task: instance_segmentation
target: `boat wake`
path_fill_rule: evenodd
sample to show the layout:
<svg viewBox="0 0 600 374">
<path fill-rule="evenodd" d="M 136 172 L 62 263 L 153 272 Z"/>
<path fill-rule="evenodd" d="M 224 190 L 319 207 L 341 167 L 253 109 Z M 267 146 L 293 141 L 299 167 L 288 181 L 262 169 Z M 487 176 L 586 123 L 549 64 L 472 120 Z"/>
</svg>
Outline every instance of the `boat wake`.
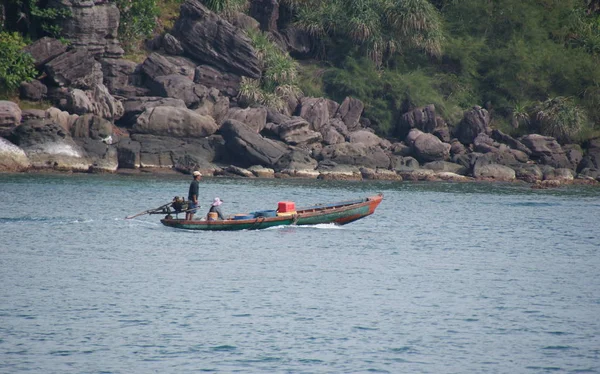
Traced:
<svg viewBox="0 0 600 374">
<path fill-rule="evenodd" d="M 314 229 L 337 230 L 344 230 L 344 227 L 333 223 L 325 223 L 327 224 L 304 225 L 292 225 L 278 226 L 262 229 L 265 230 L 280 230 L 301 229 L 303 230 L 308 229 Z"/>
</svg>

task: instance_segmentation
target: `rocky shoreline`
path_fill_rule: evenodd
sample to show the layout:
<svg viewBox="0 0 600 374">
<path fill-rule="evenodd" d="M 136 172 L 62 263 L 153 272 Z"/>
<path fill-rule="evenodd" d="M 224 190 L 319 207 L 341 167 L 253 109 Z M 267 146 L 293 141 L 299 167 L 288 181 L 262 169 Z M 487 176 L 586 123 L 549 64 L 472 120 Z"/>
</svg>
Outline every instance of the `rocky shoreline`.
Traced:
<svg viewBox="0 0 600 374">
<path fill-rule="evenodd" d="M 523 181 L 540 187 L 574 183 L 597 184 L 600 179 L 600 139 L 591 140 L 585 149 L 576 144 L 561 144 L 554 138 L 533 133 L 516 138 L 491 127 L 491 114 L 484 108 L 475 106 L 465 112 L 461 122 L 449 124 L 437 114 L 434 105 L 414 109 L 402 115 L 399 139 L 384 139 L 375 134 L 368 119 L 363 117 L 364 104 L 351 96 L 340 103 L 324 98 L 288 96 L 285 107 L 277 110 L 262 106 L 243 107 L 237 100 L 242 78 L 260 78 L 260 64 L 249 40 L 240 29 L 251 27 L 268 31 L 284 50 L 300 55 L 311 48 L 295 29 L 276 29 L 276 8 L 263 7 L 254 18 L 240 14 L 233 24 L 211 12 L 197 0 L 188 0 L 181 6 L 181 14 L 171 32 L 157 37 L 148 44 L 153 52 L 140 64 L 124 59 L 115 31 L 119 15 L 114 4 L 99 1 L 92 2 L 65 1 L 72 15 L 62 26 L 71 43 L 69 48 L 56 39 L 41 38 L 27 48 L 41 74 L 39 79 L 21 85 L 20 100 L 49 102 L 54 106 L 45 110 L 20 108 L 16 102 L 0 101 L 0 172 L 35 172 L 39 171 L 117 173 L 169 171 L 183 173 L 199 170 L 206 175 L 272 178 L 307 178 L 331 180 L 380 180 Z"/>
</svg>

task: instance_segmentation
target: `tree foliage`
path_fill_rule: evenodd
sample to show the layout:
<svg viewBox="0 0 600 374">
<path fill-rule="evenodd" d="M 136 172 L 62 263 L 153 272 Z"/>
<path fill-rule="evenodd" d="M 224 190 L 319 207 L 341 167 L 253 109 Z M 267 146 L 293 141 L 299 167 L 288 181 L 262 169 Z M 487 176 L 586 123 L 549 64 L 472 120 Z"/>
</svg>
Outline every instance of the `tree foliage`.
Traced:
<svg viewBox="0 0 600 374">
<path fill-rule="evenodd" d="M 325 43 L 334 43 L 341 40 L 358 47 L 361 54 L 368 57 L 378 66 L 382 65 L 397 52 L 409 48 L 417 48 L 433 56 L 439 56 L 441 52 L 441 44 L 443 39 L 442 26 L 440 15 L 433 5 L 426 0 L 333 0 L 327 1 L 311 0 L 297 1 L 288 0 L 287 2 L 295 11 L 296 18 L 295 25 L 304 30 L 318 40 Z"/>
<path fill-rule="evenodd" d="M 140 42 L 144 39 L 152 35 L 157 26 L 157 18 L 160 13 L 156 0 L 114 0 L 120 12 L 119 38 L 125 48 L 130 51 L 136 49 Z"/>
<path fill-rule="evenodd" d="M 36 75 L 36 70 L 34 66 L 34 60 L 31 55 L 22 51 L 25 43 L 22 37 L 17 33 L 0 32 L 0 59 L 0 91 L 4 94 L 16 90 L 22 81 L 31 81 Z"/>
</svg>

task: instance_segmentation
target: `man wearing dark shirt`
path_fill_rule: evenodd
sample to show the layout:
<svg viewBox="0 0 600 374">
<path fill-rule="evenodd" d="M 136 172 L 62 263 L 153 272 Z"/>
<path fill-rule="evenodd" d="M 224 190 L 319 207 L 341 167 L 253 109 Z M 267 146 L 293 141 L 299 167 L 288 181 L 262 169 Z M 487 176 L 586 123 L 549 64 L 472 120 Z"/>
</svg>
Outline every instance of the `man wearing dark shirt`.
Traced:
<svg viewBox="0 0 600 374">
<path fill-rule="evenodd" d="M 188 195 L 188 199 L 189 201 L 188 206 L 188 210 L 186 213 L 186 220 L 192 220 L 193 217 L 198 207 L 199 182 L 202 176 L 199 171 L 193 171 L 193 180 L 190 185 Z"/>
</svg>

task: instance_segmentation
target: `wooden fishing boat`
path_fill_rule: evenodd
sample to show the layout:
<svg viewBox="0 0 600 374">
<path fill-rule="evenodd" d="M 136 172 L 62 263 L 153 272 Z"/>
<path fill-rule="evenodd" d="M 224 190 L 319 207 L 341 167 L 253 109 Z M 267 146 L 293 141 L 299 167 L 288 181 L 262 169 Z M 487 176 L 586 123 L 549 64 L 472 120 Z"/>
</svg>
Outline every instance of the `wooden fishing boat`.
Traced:
<svg viewBox="0 0 600 374">
<path fill-rule="evenodd" d="M 212 231 L 223 230 L 252 230 L 263 229 L 276 226 L 297 225 L 311 225 L 332 223 L 338 225 L 343 225 L 358 220 L 374 213 L 383 198 L 383 194 L 380 194 L 362 199 L 310 206 L 286 212 L 276 211 L 261 211 L 248 214 L 230 216 L 223 220 L 185 220 L 172 216 L 185 211 L 171 210 L 173 204 L 166 204 L 158 208 L 144 212 L 129 218 L 144 214 L 166 214 L 165 218 L 161 219 L 161 223 L 166 226 L 180 229 L 193 230 L 208 230 Z M 274 214 L 264 214 L 268 212 Z"/>
</svg>

